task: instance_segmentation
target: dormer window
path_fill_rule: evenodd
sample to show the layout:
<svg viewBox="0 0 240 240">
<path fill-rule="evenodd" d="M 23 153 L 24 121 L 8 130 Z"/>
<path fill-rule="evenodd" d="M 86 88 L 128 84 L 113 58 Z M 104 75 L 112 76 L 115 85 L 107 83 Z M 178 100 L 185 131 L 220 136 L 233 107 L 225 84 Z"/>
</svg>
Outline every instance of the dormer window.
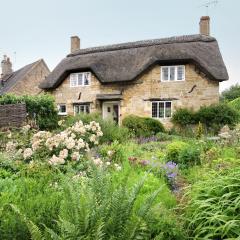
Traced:
<svg viewBox="0 0 240 240">
<path fill-rule="evenodd" d="M 170 81 L 184 81 L 185 79 L 185 66 L 183 65 L 180 65 L 176 66 L 162 66 L 161 69 L 161 81 L 165 82 Z"/>
<path fill-rule="evenodd" d="M 82 72 L 80 73 L 72 73 L 70 76 L 70 87 L 89 86 L 90 85 L 91 79 L 91 73 L 89 72 Z"/>
</svg>

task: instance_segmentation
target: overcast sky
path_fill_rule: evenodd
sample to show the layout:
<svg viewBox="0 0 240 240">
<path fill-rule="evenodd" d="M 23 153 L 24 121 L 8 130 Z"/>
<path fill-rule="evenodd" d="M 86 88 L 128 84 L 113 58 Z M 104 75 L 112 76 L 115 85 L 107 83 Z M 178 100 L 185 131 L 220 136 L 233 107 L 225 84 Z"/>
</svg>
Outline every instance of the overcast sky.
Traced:
<svg viewBox="0 0 240 240">
<path fill-rule="evenodd" d="M 108 0 L 0 0 L 0 56 L 6 54 L 11 57 L 15 70 L 27 64 L 42 58 L 45 60 L 51 70 L 58 64 L 58 62 L 68 54 L 70 50 L 70 35 L 78 35 L 81 39 L 81 48 L 124 42 L 191 34 L 195 34 L 199 32 L 199 20 L 202 15 L 206 15 L 206 8 L 201 5 L 212 0 Z M 216 6 L 210 4 L 208 12 L 211 18 L 211 35 L 217 38 L 225 62 L 230 76 L 230 80 L 221 84 L 221 90 L 235 83 L 240 82 L 240 0 L 220 0 Z"/>
</svg>

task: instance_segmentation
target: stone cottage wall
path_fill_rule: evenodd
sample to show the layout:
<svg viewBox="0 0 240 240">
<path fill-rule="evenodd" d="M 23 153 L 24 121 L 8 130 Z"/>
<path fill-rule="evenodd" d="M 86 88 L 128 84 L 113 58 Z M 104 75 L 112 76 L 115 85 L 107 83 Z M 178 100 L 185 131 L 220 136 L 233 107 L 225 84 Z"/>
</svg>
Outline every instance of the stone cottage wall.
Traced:
<svg viewBox="0 0 240 240">
<path fill-rule="evenodd" d="M 18 82 L 10 89 L 9 93 L 12 93 L 18 95 L 26 95 L 24 94 L 31 95 L 35 95 L 39 94 L 42 90 L 38 87 L 40 83 L 50 72 L 48 68 L 44 63 L 45 62 L 41 61 L 40 62 L 33 66 L 32 68 L 26 76 L 22 80 Z"/>
<path fill-rule="evenodd" d="M 213 103 L 217 103 L 219 100 L 219 82 L 207 78 L 192 64 L 187 64 L 185 67 L 185 81 L 161 82 L 160 78 L 161 68 L 159 65 L 155 66 L 133 82 L 126 84 L 121 83 L 111 84 L 101 84 L 96 77 L 92 74 L 90 86 L 86 86 L 71 88 L 70 85 L 70 80 L 68 76 L 59 87 L 51 92 L 53 93 L 58 104 L 67 104 L 67 110 L 68 114 L 73 114 L 73 103 L 82 102 L 91 102 L 91 111 L 101 111 L 101 103 L 96 100 L 96 95 L 99 94 L 122 93 L 123 97 L 120 103 L 120 121 L 129 114 L 133 114 L 141 116 L 151 117 L 151 101 L 148 99 L 155 98 L 164 98 L 168 99 L 175 98 L 172 102 L 173 110 L 180 107 L 186 107 L 195 110 L 199 109 L 202 105 L 209 105 Z M 160 119 L 165 125 L 169 125 L 170 119 Z"/>
</svg>

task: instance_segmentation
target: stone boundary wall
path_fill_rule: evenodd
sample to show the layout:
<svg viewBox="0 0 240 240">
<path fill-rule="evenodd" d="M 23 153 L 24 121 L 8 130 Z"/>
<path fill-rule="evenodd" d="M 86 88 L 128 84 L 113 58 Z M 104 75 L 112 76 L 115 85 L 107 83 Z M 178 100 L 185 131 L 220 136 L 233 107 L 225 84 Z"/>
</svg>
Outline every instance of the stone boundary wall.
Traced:
<svg viewBox="0 0 240 240">
<path fill-rule="evenodd" d="M 26 120 L 27 114 L 26 109 L 26 105 L 24 104 L 8 104 L 4 105 L 0 105 L 0 127 L 19 127 L 23 125 Z"/>
</svg>

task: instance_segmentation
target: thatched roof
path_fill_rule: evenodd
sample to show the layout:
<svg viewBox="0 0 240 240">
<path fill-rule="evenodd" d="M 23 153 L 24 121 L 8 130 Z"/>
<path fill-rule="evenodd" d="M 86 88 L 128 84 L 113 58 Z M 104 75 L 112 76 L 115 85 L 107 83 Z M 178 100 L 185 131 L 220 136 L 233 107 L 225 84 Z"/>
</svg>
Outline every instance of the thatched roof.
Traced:
<svg viewBox="0 0 240 240">
<path fill-rule="evenodd" d="M 18 70 L 13 72 L 10 74 L 3 76 L 5 77 L 0 78 L 0 95 L 2 95 L 6 93 L 11 90 L 12 87 L 14 87 L 14 85 L 20 81 L 22 81 L 31 70 L 41 62 L 43 61 L 45 65 L 45 63 L 43 59 L 41 59 L 39 60 L 34 62 L 23 67 Z"/>
<path fill-rule="evenodd" d="M 201 35 L 187 35 L 189 36 L 184 36 L 161 39 L 133 42 L 92 48 L 82 49 L 70 54 L 59 63 L 53 71 L 40 85 L 41 88 L 46 89 L 56 88 L 71 72 L 82 71 L 89 70 L 93 72 L 102 83 L 128 82 L 133 80 L 155 64 L 169 64 L 193 62 L 195 64 L 212 80 L 223 81 L 228 79 L 228 74 L 219 49 L 216 39 L 212 37 Z"/>
</svg>

